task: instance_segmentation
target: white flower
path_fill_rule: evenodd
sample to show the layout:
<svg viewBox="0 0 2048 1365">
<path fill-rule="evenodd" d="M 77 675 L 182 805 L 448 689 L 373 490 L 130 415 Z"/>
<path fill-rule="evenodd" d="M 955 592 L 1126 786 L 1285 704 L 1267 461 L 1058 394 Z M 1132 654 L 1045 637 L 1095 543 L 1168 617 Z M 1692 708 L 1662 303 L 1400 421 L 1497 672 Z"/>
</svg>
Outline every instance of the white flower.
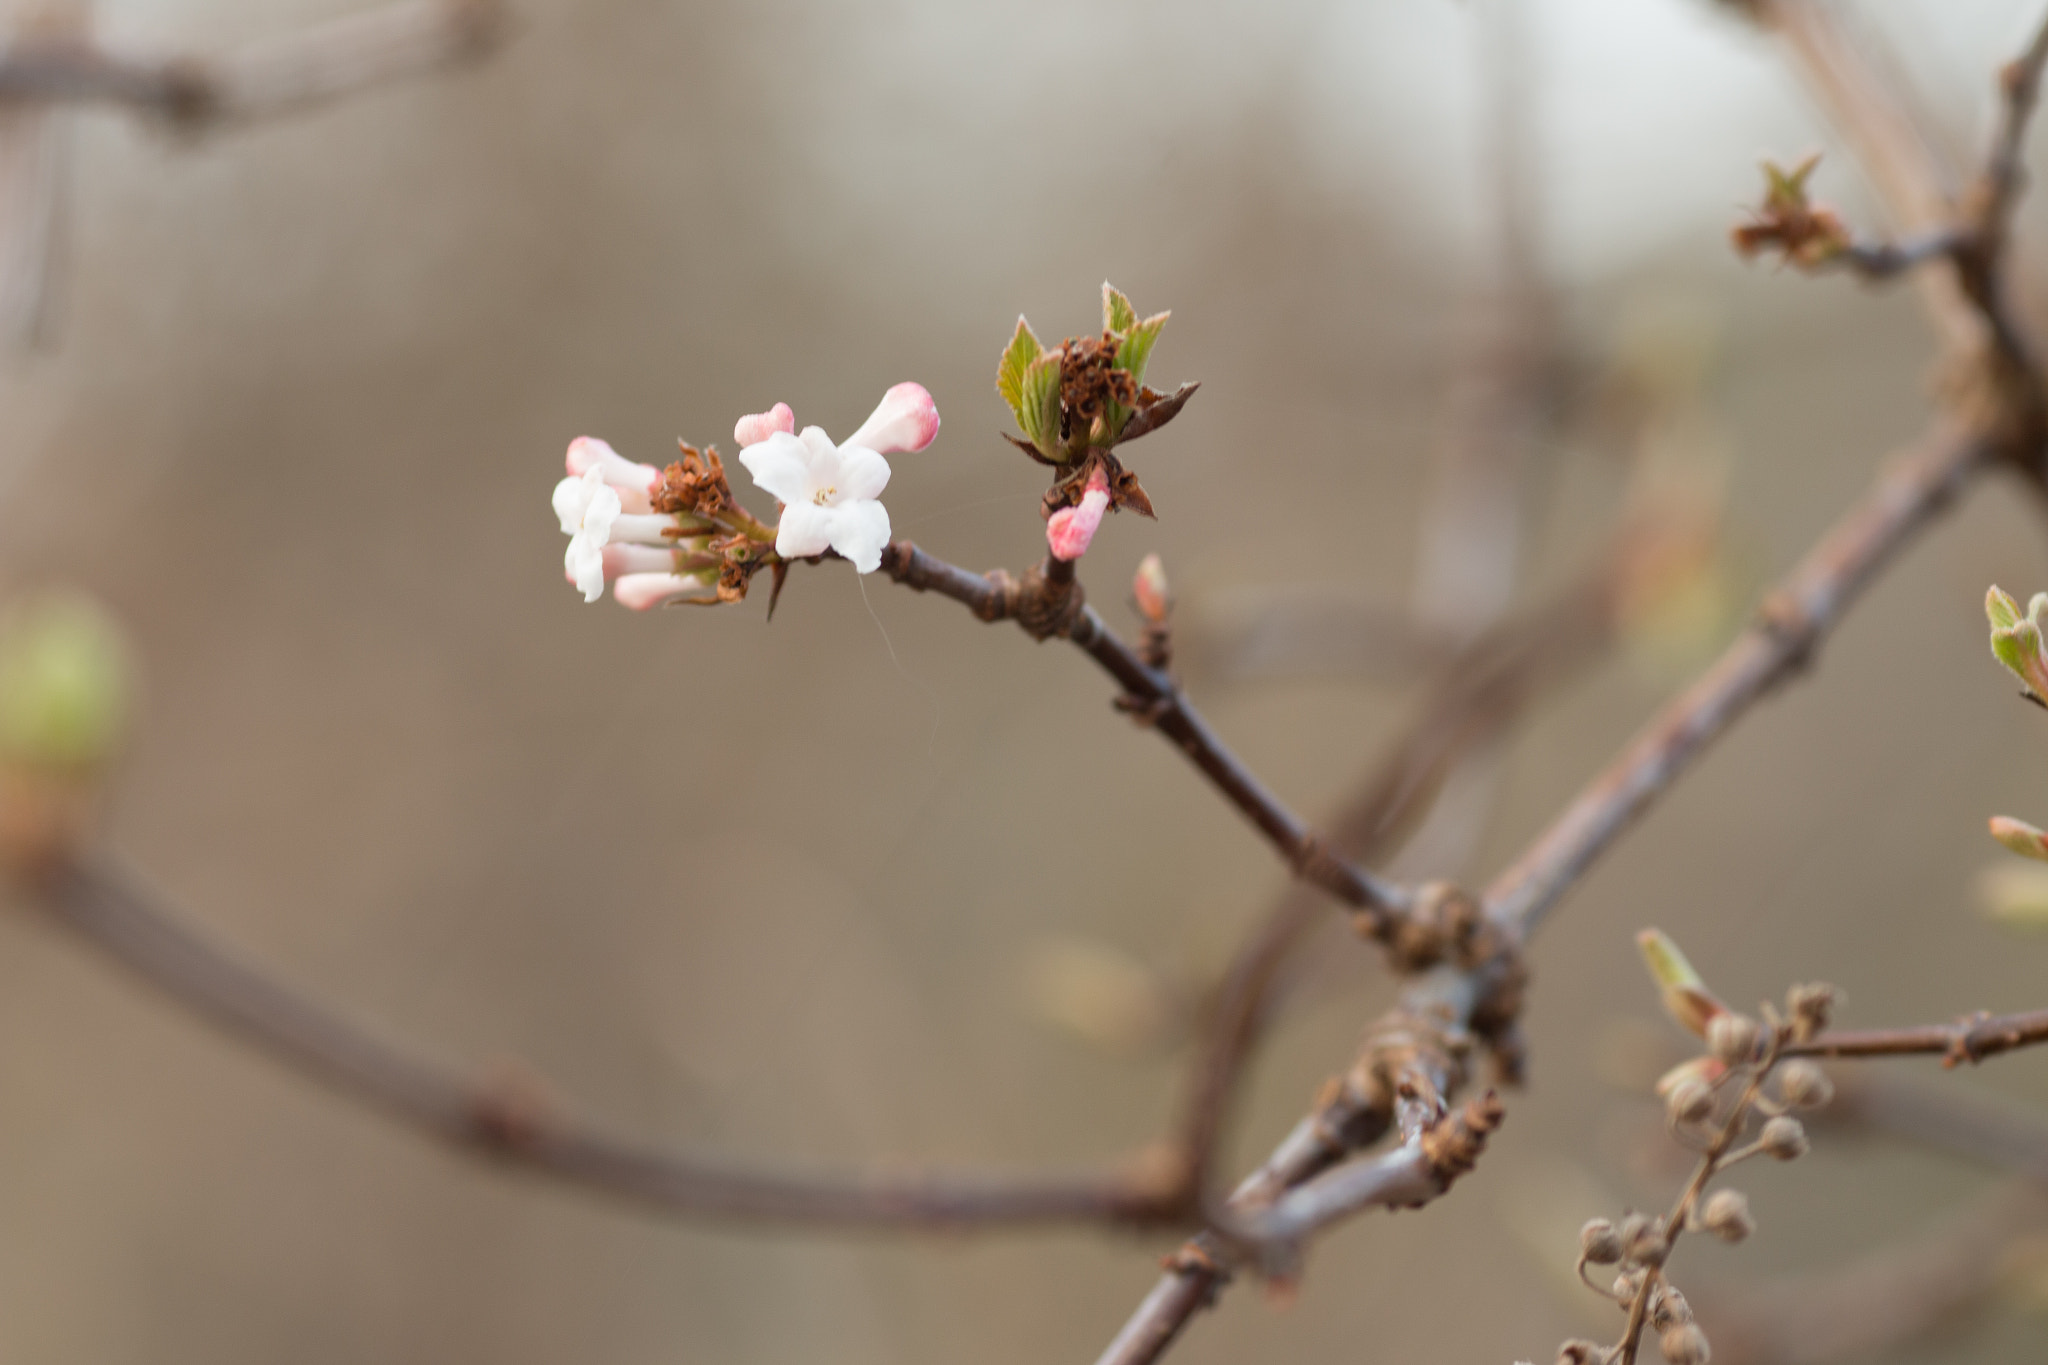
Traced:
<svg viewBox="0 0 2048 1365">
<path fill-rule="evenodd" d="M 581 436 L 569 446 L 566 458 L 568 474 L 554 489 L 553 504 L 563 533 L 571 537 L 564 558 L 565 575 L 591 603 L 601 596 L 606 582 L 624 575 L 656 571 L 671 573 L 677 566 L 677 550 L 694 547 L 676 538 L 682 522 L 674 515 L 653 513 L 650 493 L 661 474 L 653 466 L 627 461 L 603 441 Z"/>
<path fill-rule="evenodd" d="M 779 404 L 768 413 L 741 419 L 735 435 L 746 444 L 738 457 L 758 485 L 785 504 L 777 530 L 776 552 L 786 559 L 803 558 L 834 550 L 865 574 L 877 569 L 890 536 L 890 517 L 878 499 L 892 472 L 882 452 L 919 451 L 931 442 L 938 428 L 938 416 L 928 393 L 916 383 L 892 387 L 869 419 L 845 444 L 836 446 L 818 426 L 793 434 L 794 420 L 786 405 Z"/>
<path fill-rule="evenodd" d="M 602 469 L 592 466 L 580 477 L 565 477 L 554 489 L 553 504 L 564 533 L 571 537 L 564 558 L 566 574 L 590 603 L 603 594 L 605 579 L 602 553 L 623 510 L 619 492 L 604 481 Z"/>
</svg>

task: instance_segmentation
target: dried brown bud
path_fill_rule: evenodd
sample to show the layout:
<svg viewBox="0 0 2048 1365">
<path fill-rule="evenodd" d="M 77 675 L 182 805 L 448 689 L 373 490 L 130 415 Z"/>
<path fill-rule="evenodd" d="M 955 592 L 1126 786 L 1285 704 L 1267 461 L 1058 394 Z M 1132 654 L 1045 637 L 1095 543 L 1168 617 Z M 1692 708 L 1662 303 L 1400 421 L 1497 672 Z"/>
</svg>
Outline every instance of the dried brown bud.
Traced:
<svg viewBox="0 0 2048 1365">
<path fill-rule="evenodd" d="M 1581 1229 L 1580 1237 L 1581 1253 L 1586 1262 L 1597 1265 L 1607 1265 L 1619 1262 L 1623 1253 L 1623 1241 L 1613 1223 L 1606 1219 L 1596 1218 L 1587 1222 Z"/>
<path fill-rule="evenodd" d="M 1667 1116 L 1672 1123 L 1686 1123 L 1697 1122 L 1707 1117 L 1713 1107 L 1713 1090 L 1704 1080 L 1689 1076 L 1679 1081 L 1666 1096 Z"/>
<path fill-rule="evenodd" d="M 1826 1074 L 1817 1064 L 1803 1060 L 1794 1060 L 1784 1064 L 1779 1070 L 1778 1077 L 1780 1091 L 1786 1101 L 1799 1108 L 1812 1108 L 1824 1105 L 1833 1097 L 1834 1087 Z"/>
<path fill-rule="evenodd" d="M 1724 1011 L 1709 1023 L 1706 1037 L 1709 1048 L 1714 1057 L 1730 1066 L 1743 1065 L 1755 1059 L 1760 1033 L 1759 1024 L 1746 1016 L 1730 1011 Z"/>
<path fill-rule="evenodd" d="M 1561 1345 L 1556 1356 L 1556 1365 L 1599 1365 L 1608 1358 L 1607 1349 L 1589 1340 L 1572 1338 Z"/>
<path fill-rule="evenodd" d="M 1669 1254 L 1669 1243 L 1659 1228 L 1651 1227 L 1645 1229 L 1628 1242 L 1625 1253 L 1626 1262 L 1633 1265 L 1653 1267 L 1661 1267 Z"/>
<path fill-rule="evenodd" d="M 1756 1229 L 1745 1194 L 1732 1189 L 1722 1189 L 1711 1195 L 1704 1203 L 1700 1217 L 1701 1225 L 1714 1236 L 1730 1243 L 1740 1242 Z"/>
<path fill-rule="evenodd" d="M 1758 1147 L 1767 1154 L 1781 1161 L 1793 1160 L 1805 1154 L 1810 1149 L 1804 1126 L 1797 1119 L 1787 1116 L 1777 1116 L 1767 1121 L 1760 1132 Z"/>
<path fill-rule="evenodd" d="M 1691 1322 L 1694 1318 L 1689 1304 L 1682 1293 L 1675 1287 L 1667 1283 L 1659 1287 L 1654 1297 L 1650 1312 L 1652 1326 L 1661 1333 L 1677 1325 Z"/>
<path fill-rule="evenodd" d="M 1706 1365 L 1710 1358 L 1708 1340 L 1702 1330 L 1695 1323 L 1687 1322 L 1673 1326 L 1662 1333 L 1659 1342 L 1662 1353 L 1669 1365 Z"/>
<path fill-rule="evenodd" d="M 1805 983 L 1792 987 L 1787 996 L 1788 1011 L 1795 1023 L 1795 1030 L 1800 1039 L 1808 1038 L 1826 1029 L 1830 1023 L 1834 1007 L 1838 1000 L 1838 992 L 1833 986 L 1823 983 Z"/>
<path fill-rule="evenodd" d="M 1626 1270 L 1616 1278 L 1611 1287 L 1614 1296 L 1624 1302 L 1632 1302 L 1641 1290 L 1646 1272 L 1640 1269 Z"/>
</svg>

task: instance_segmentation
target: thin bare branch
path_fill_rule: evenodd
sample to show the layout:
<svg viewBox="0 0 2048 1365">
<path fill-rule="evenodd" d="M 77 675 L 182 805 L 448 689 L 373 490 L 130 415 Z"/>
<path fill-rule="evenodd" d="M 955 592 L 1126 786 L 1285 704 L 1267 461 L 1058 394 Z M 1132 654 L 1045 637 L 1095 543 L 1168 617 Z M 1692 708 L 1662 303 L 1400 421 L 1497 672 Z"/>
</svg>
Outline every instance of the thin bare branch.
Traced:
<svg viewBox="0 0 2048 1365">
<path fill-rule="evenodd" d="M 1372 861 L 1392 852 L 1461 756 L 1497 737 L 1537 698 L 1601 652 L 1609 641 L 1643 541 L 1660 533 L 1662 522 L 1626 528 L 1606 555 L 1553 601 L 1511 618 L 1469 645 L 1441 670 L 1424 707 L 1390 752 L 1377 762 L 1330 826 L 1332 847 L 1346 857 Z M 1297 884 L 1282 895 L 1239 949 L 1220 982 L 1193 1067 L 1181 1133 L 1200 1187 L 1208 1185 L 1208 1166 L 1228 1117 L 1237 1082 L 1263 1025 L 1276 1011 L 1285 963 L 1323 913 L 1318 897 Z"/>
<path fill-rule="evenodd" d="M 1077 1177 L 919 1176 L 880 1178 L 779 1174 L 722 1166 L 680 1157 L 601 1132 L 559 1110 L 538 1082 L 513 1078 L 473 1081 L 384 1040 L 239 958 L 109 869 L 74 863 L 54 870 L 41 885 L 40 901 L 53 917 L 174 1000 L 245 1041 L 255 1043 L 343 1095 L 372 1105 L 424 1135 L 461 1151 L 654 1210 L 679 1215 L 818 1225 L 921 1229 L 1102 1222 L 1142 1225 L 1180 1218 L 1187 1202 L 1171 1181 L 1136 1173 Z"/>
<path fill-rule="evenodd" d="M 1014 620 L 1038 639 L 1061 634 L 1097 662 L 1120 685 L 1120 706 L 1173 742 L 1218 789 L 1263 834 L 1297 875 L 1359 911 L 1387 922 L 1389 932 L 1411 900 L 1409 892 L 1331 853 L 1329 845 L 1269 791 L 1218 737 L 1169 675 L 1148 665 L 1083 602 L 1070 565 L 1054 559 L 1019 582 L 1000 570 L 981 576 L 938 559 L 908 542 L 899 541 L 885 549 L 881 568 L 894 580 L 917 591 L 934 591 L 963 603 L 982 621 Z"/>
<path fill-rule="evenodd" d="M 290 35 L 254 43 L 218 56 L 125 54 L 78 38 L 26 38 L 0 50 L 0 101 L 111 103 L 129 106 L 192 126 L 266 118 L 484 54 L 506 33 L 508 14 L 500 0 L 399 0 L 378 8 L 330 20 Z"/>
<path fill-rule="evenodd" d="M 1850 1058 L 1926 1054 L 1941 1056 L 1945 1066 L 1973 1063 L 2000 1053 L 2048 1042 L 2048 1009 L 1997 1016 L 1982 1012 L 1951 1023 L 1900 1029 L 1851 1031 L 1832 1030 L 1805 1042 L 1787 1044 L 1783 1055 L 1834 1058 Z"/>
</svg>

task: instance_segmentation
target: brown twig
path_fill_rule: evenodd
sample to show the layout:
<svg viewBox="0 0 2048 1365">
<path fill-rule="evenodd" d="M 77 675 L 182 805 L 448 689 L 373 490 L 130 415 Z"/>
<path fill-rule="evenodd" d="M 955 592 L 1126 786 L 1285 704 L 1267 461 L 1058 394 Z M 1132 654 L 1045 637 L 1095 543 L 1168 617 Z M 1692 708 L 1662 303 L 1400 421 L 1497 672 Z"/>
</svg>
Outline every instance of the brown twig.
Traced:
<svg viewBox="0 0 2048 1365">
<path fill-rule="evenodd" d="M 287 36 L 251 44 L 218 56 L 154 56 L 121 53 L 77 38 L 26 38 L 0 49 L 0 101 L 119 103 L 190 127 L 265 118 L 489 52 L 507 31 L 507 12 L 500 0 L 399 0 L 378 8 L 336 18 Z"/>
<path fill-rule="evenodd" d="M 1948 1024 L 1899 1029 L 1854 1031 L 1832 1030 L 1805 1042 L 1788 1044 L 1784 1050 L 1786 1056 L 1850 1058 L 1928 1054 L 1941 1056 L 1945 1066 L 1973 1063 L 2002 1052 L 2048 1042 L 2048 1009 L 1998 1016 L 1980 1012 Z"/>
<path fill-rule="evenodd" d="M 464 1152 L 660 1211 L 689 1216 L 880 1228 L 923 1229 L 1099 1222 L 1147 1225 L 1184 1218 L 1187 1200 L 1175 1181 L 1141 1169 L 1114 1175 L 1036 1178 L 916 1176 L 889 1179 L 765 1173 L 683 1158 L 601 1132 L 557 1109 L 538 1082 L 513 1078 L 473 1081 L 387 1042 L 239 958 L 109 869 L 76 863 L 54 869 L 40 885 L 40 901 L 52 916 L 180 1004 L 348 1096 L 378 1108 L 424 1135 Z"/>
<path fill-rule="evenodd" d="M 1460 757 L 1503 732 L 1535 698 L 1599 653 L 1610 639 L 1641 536 L 1656 534 L 1657 526 L 1627 528 L 1600 562 L 1550 603 L 1508 620 L 1468 646 L 1440 670 L 1425 707 L 1387 755 L 1378 762 L 1330 826 L 1332 847 L 1347 857 L 1372 860 L 1391 852 Z M 1191 1073 L 1180 1134 L 1199 1187 L 1207 1187 L 1210 1162 L 1226 1122 L 1237 1081 L 1262 1026 L 1277 1007 L 1285 962 L 1321 917 L 1320 899 L 1297 886 L 1285 891 L 1235 954 L 1217 989 Z"/>
<path fill-rule="evenodd" d="M 2001 443 L 1954 421 L 1942 420 L 1912 456 L 1883 474 L 1767 597 L 1759 621 L 1735 640 L 1699 680 L 1673 700 L 1489 889 L 1485 901 L 1488 921 L 1515 940 L 1540 928 L 1542 917 L 1613 841 L 1726 729 L 1811 654 L 1871 579 L 1971 478 L 2002 452 Z M 1390 1121 L 1365 1090 L 1346 1084 L 1329 1093 L 1231 1198 L 1232 1207 L 1255 1207 L 1378 1138 Z M 1468 970 L 1439 968 L 1412 987 L 1396 1015 L 1431 1019 L 1455 1037 L 1489 1016 L 1512 1020 L 1519 969 L 1511 948 Z M 1097 1365 L 1150 1365 L 1227 1278 L 1227 1268 L 1185 1255 L 1135 1313 Z M 1349 1076 L 1385 1069 L 1385 1060 L 1370 1042 Z"/>
<path fill-rule="evenodd" d="M 1254 824 L 1298 875 L 1363 914 L 1380 918 L 1392 929 L 1411 902 L 1411 893 L 1333 854 L 1325 841 L 1269 791 L 1216 735 L 1169 676 L 1149 666 L 1082 601 L 1072 564 L 1054 559 L 1019 582 L 1000 569 L 982 576 L 942 561 L 904 540 L 885 547 L 881 567 L 893 580 L 918 591 L 934 591 L 960 602 L 982 621 L 1014 620 L 1037 639 L 1061 634 L 1097 662 L 1120 685 L 1119 705 L 1175 743 L 1218 790 Z"/>
</svg>

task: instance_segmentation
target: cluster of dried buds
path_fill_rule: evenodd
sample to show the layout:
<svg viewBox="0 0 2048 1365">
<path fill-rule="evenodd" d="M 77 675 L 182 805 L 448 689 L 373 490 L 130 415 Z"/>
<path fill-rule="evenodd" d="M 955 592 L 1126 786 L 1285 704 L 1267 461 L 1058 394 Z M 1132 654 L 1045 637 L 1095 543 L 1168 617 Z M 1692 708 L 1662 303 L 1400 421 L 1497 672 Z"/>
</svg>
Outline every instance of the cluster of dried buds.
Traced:
<svg viewBox="0 0 2048 1365">
<path fill-rule="evenodd" d="M 665 469 L 625 459 L 603 441 L 581 436 L 567 448 L 567 476 L 555 488 L 553 502 L 563 533 L 569 536 L 564 574 L 592 602 L 612 583 L 614 599 L 637 610 L 678 601 L 742 601 L 756 572 L 771 568 L 778 592 L 790 562 L 837 555 L 865 574 L 877 568 L 892 528 L 879 496 L 891 477 L 886 455 L 924 450 L 938 434 L 939 416 L 927 390 L 908 382 L 889 389 L 868 420 L 837 445 L 817 426 L 797 432 L 792 411 L 786 403 L 740 419 L 735 429 L 740 461 L 758 486 L 778 500 L 778 520 L 771 527 L 736 502 L 716 448 L 681 447 L 682 458 Z"/>
<path fill-rule="evenodd" d="M 1170 314 L 1165 312 L 1140 320 L 1129 300 L 1106 281 L 1103 287 L 1103 327 L 1099 336 L 1071 338 L 1048 350 L 1022 316 L 998 364 L 997 389 L 1012 410 L 1023 437 L 1005 436 L 1013 445 L 1056 472 L 1043 503 L 1049 551 L 1056 560 L 1073 561 L 1086 552 L 1106 512 L 1128 508 L 1150 518 L 1154 508 L 1140 484 L 1114 453 L 1114 448 L 1158 429 L 1175 417 L 1198 386 L 1191 382 L 1166 395 L 1147 387 L 1144 381 L 1151 353 Z"/>
<path fill-rule="evenodd" d="M 1810 201 L 1806 184 L 1821 159 L 1818 152 L 1788 171 L 1767 160 L 1762 167 L 1767 181 L 1764 202 L 1752 211 L 1750 221 L 1737 225 L 1731 233 L 1735 248 L 1746 258 L 1774 248 L 1783 260 L 1801 269 L 1817 269 L 1848 253 L 1854 243 L 1847 225 L 1832 207 Z"/>
<path fill-rule="evenodd" d="M 1596 1292 L 1613 1299 L 1629 1317 L 1622 1338 L 1611 1345 L 1572 1339 L 1559 1348 L 1558 1365 L 1633 1365 L 1642 1331 L 1655 1331 L 1663 1356 L 1673 1365 L 1705 1365 L 1710 1355 L 1709 1340 L 1665 1268 L 1674 1243 L 1685 1231 L 1702 1232 L 1733 1244 L 1756 1230 L 1746 1196 L 1736 1189 L 1707 1190 L 1712 1179 L 1753 1156 L 1792 1161 L 1809 1150 L 1805 1127 L 1792 1111 L 1825 1105 L 1834 1093 L 1827 1075 L 1813 1062 L 1781 1056 L 1788 1045 L 1808 1040 L 1826 1027 L 1836 998 L 1833 988 L 1818 984 L 1793 987 L 1782 1010 L 1765 1003 L 1756 1019 L 1731 1010 L 1715 998 L 1675 944 L 1662 933 L 1647 931 L 1638 939 L 1668 1013 L 1705 1044 L 1704 1052 L 1667 1072 L 1657 1084 L 1673 1139 L 1700 1155 L 1700 1167 L 1673 1209 L 1661 1219 L 1631 1212 L 1618 1223 L 1597 1217 L 1582 1228 L 1577 1273 Z M 1589 1267 L 1615 1267 L 1614 1283 L 1603 1286 L 1588 1276 Z"/>
</svg>

